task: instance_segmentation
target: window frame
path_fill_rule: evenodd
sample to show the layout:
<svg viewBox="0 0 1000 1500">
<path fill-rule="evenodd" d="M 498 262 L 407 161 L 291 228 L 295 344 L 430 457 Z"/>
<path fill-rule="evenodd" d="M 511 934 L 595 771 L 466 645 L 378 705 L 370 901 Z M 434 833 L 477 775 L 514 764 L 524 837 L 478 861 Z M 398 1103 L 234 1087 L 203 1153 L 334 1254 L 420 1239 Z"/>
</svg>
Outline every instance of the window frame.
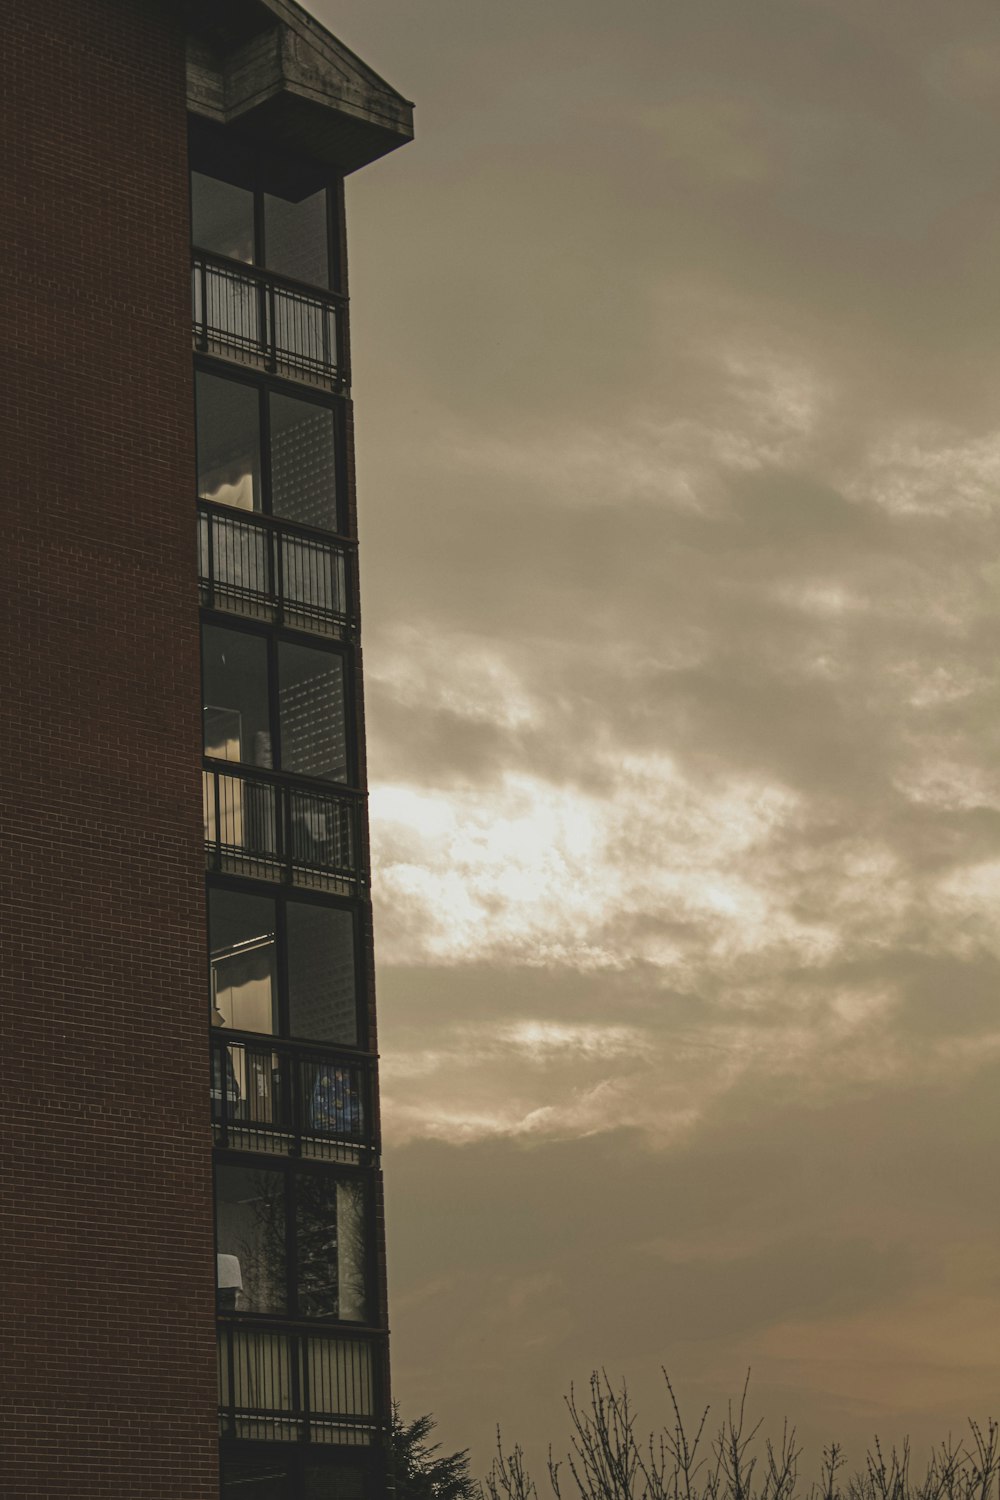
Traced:
<svg viewBox="0 0 1000 1500">
<path fill-rule="evenodd" d="M 204 764 L 216 770 L 227 765 L 237 765 L 251 773 L 260 772 L 275 774 L 291 783 L 356 792 L 360 790 L 358 756 L 355 728 L 355 657 L 348 645 L 334 638 L 288 628 L 260 624 L 227 611 L 202 609 L 200 623 L 200 647 L 202 682 L 202 755 Z M 204 750 L 204 711 L 209 706 L 205 701 L 205 628 L 241 633 L 264 642 L 267 677 L 266 690 L 272 765 L 266 768 L 245 760 L 233 761 L 211 756 Z M 284 768 L 282 758 L 279 676 L 280 649 L 281 644 L 319 651 L 340 659 L 342 673 L 345 776 L 343 780 L 311 776 Z"/>
<path fill-rule="evenodd" d="M 194 490 L 199 503 L 218 506 L 239 515 L 263 515 L 281 525 L 347 541 L 344 500 L 347 490 L 346 433 L 346 404 L 344 396 L 332 394 L 200 354 L 195 360 L 194 403 L 195 440 L 194 451 Z M 257 397 L 257 420 L 261 510 L 243 511 L 200 495 L 198 374 L 226 380 L 254 390 Z M 273 507 L 272 439 L 270 398 L 271 394 L 290 398 L 333 412 L 333 459 L 334 487 L 332 511 L 334 524 L 332 528 L 313 526 L 276 513 Z"/>
<path fill-rule="evenodd" d="M 377 1446 L 339 1445 L 319 1445 L 223 1437 L 219 1439 L 220 1459 L 220 1486 L 225 1474 L 226 1462 L 241 1459 L 283 1467 L 285 1471 L 280 1477 L 283 1500 L 296 1500 L 304 1493 L 305 1467 L 328 1468 L 339 1474 L 346 1465 L 358 1470 L 361 1477 L 361 1500 L 373 1500 L 381 1491 L 379 1484 L 384 1465 L 383 1456 Z M 226 1491 L 219 1489 L 224 1499 Z"/>
<path fill-rule="evenodd" d="M 252 1040 L 270 1037 L 274 1040 L 313 1050 L 319 1055 L 332 1051 L 371 1056 L 369 1021 L 367 957 L 362 944 L 363 930 L 359 903 L 351 898 L 301 890 L 238 877 L 213 875 L 206 883 L 206 981 L 209 1022 L 214 1037 L 232 1036 Z M 355 990 L 355 1017 L 357 1041 L 352 1044 L 300 1036 L 291 1032 L 287 954 L 288 950 L 286 909 L 289 902 L 345 912 L 351 917 Z M 276 993 L 274 1007 L 278 1028 L 272 1033 L 248 1032 L 229 1027 L 211 1027 L 213 991 L 210 898 L 213 891 L 270 899 L 275 905 L 275 959 Z"/>
<path fill-rule="evenodd" d="M 225 1321 L 304 1325 L 314 1328 L 342 1328 L 364 1333 L 381 1331 L 382 1325 L 377 1273 L 375 1191 L 370 1171 L 361 1166 L 307 1162 L 279 1155 L 270 1156 L 216 1147 L 213 1153 L 213 1235 L 216 1287 L 218 1292 L 219 1218 L 218 1173 L 228 1168 L 281 1173 L 284 1217 L 284 1288 L 285 1312 L 267 1312 L 248 1310 L 216 1312 Z M 364 1321 L 301 1313 L 298 1279 L 299 1263 L 298 1228 L 299 1182 L 306 1176 L 325 1180 L 330 1185 L 350 1181 L 360 1186 L 363 1196 L 362 1220 L 364 1241 L 363 1263 L 368 1319 Z"/>
<path fill-rule="evenodd" d="M 340 179 L 337 174 L 327 171 L 318 172 L 307 182 L 298 181 L 298 187 L 305 189 L 293 198 L 277 190 L 283 181 L 287 184 L 291 172 L 269 172 L 266 164 L 258 157 L 227 173 L 216 165 L 199 161 L 193 153 L 189 171 L 189 205 L 192 249 L 230 261 L 215 251 L 198 243 L 194 236 L 194 205 L 193 182 L 195 174 L 248 191 L 252 194 L 253 227 L 253 267 L 290 284 L 314 292 L 326 292 L 340 296 L 345 295 L 340 233 Z M 280 197 L 291 203 L 299 202 L 321 191 L 325 196 L 325 219 L 327 242 L 327 284 L 305 282 L 270 268 L 266 260 L 265 196 Z M 231 261 L 233 265 L 246 264 L 240 261 Z"/>
</svg>

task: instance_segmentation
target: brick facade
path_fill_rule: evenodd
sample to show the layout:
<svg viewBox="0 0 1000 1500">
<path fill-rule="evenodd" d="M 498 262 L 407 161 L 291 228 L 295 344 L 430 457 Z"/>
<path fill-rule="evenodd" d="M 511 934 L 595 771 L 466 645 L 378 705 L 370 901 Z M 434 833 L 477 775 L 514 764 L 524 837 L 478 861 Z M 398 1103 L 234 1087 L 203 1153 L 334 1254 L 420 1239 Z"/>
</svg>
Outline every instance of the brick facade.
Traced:
<svg viewBox="0 0 1000 1500">
<path fill-rule="evenodd" d="M 175 7 L 159 0 L 4 0 L 5 165 L 0 184 L 0 264 L 3 280 L 3 525 L 0 591 L 2 926 L 3 1127 L 0 1136 L 5 1322 L 0 1412 L 0 1491 L 7 1500 L 205 1500 L 217 1494 L 216 1401 L 200 788 L 198 625 L 192 486 L 192 421 L 184 45 Z"/>
</svg>

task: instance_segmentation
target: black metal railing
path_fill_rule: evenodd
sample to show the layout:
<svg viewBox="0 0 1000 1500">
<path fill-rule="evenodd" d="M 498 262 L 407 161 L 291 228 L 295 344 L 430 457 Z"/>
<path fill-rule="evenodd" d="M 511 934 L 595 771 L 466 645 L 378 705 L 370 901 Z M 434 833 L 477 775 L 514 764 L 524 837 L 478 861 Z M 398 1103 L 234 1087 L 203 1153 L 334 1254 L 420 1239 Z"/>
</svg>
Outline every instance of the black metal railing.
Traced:
<svg viewBox="0 0 1000 1500">
<path fill-rule="evenodd" d="M 377 1339 L 283 1330 L 241 1322 L 218 1324 L 218 1353 L 220 1428 L 223 1436 L 363 1445 L 370 1444 L 384 1426 L 380 1407 L 382 1347 Z"/>
<path fill-rule="evenodd" d="M 348 383 L 346 364 L 346 300 L 333 293 L 307 286 L 256 267 L 198 251 L 193 254 L 193 330 L 196 349 L 328 389 L 343 389 Z"/>
<path fill-rule="evenodd" d="M 203 812 L 207 867 L 212 870 L 348 895 L 360 894 L 367 884 L 362 854 L 361 794 L 346 789 L 294 782 L 264 770 L 245 771 L 234 766 L 207 762 L 203 771 Z"/>
<path fill-rule="evenodd" d="M 341 540 L 324 537 L 272 518 L 203 503 L 199 503 L 198 526 L 200 600 L 202 605 L 329 636 L 348 637 L 357 633 L 356 547 Z"/>
<path fill-rule="evenodd" d="M 327 1052 L 276 1039 L 215 1031 L 211 1043 L 211 1103 L 215 1143 L 221 1147 L 299 1155 L 316 1159 L 364 1164 L 373 1158 L 373 1060 L 342 1052 Z"/>
</svg>

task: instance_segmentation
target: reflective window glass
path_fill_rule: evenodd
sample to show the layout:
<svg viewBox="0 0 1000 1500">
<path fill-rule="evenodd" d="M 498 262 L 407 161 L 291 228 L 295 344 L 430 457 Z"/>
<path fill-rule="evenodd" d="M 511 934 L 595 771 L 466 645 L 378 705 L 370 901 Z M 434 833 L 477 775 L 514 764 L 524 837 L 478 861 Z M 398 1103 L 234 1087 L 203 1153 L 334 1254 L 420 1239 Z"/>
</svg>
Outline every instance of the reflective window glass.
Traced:
<svg viewBox="0 0 1000 1500">
<path fill-rule="evenodd" d="M 219 255 L 250 263 L 254 258 L 254 198 L 251 191 L 194 171 L 191 176 L 192 190 L 192 237 L 194 246 Z"/>
<path fill-rule="evenodd" d="M 256 390 L 246 385 L 202 372 L 196 372 L 197 420 L 198 497 L 250 511 L 261 509 L 259 402 Z"/>
<path fill-rule="evenodd" d="M 272 1034 L 276 1031 L 277 997 L 275 944 L 276 915 L 275 903 L 267 898 L 214 889 L 209 892 L 209 937 L 211 976 L 212 1024 L 236 1030 Z"/>
<path fill-rule="evenodd" d="M 272 766 L 272 749 L 269 717 L 267 647 L 263 638 L 250 634 L 206 625 L 203 629 L 203 714 L 205 754 L 216 758 L 264 767 Z"/>
<path fill-rule="evenodd" d="M 299 1038 L 351 1046 L 357 1045 L 358 1036 L 353 917 L 345 910 L 289 901 L 286 908 L 290 1033 Z"/>
<path fill-rule="evenodd" d="M 298 1309 L 301 1316 L 330 1318 L 348 1321 L 366 1321 L 368 1314 L 366 1281 L 365 1198 L 363 1184 L 356 1181 L 338 1181 L 328 1177 L 303 1174 L 297 1184 Z"/>
<path fill-rule="evenodd" d="M 311 1463 L 307 1458 L 305 1466 L 303 1494 L 306 1500 L 364 1500 L 365 1490 L 364 1473 L 357 1469 Z"/>
<path fill-rule="evenodd" d="M 265 261 L 268 269 L 314 286 L 329 288 L 329 251 L 326 191 L 322 190 L 295 203 L 270 194 L 264 194 Z"/>
<path fill-rule="evenodd" d="M 311 402 L 272 393 L 270 399 L 271 508 L 275 515 L 298 523 L 331 530 L 337 530 L 334 414 L 330 409 Z"/>
<path fill-rule="evenodd" d="M 286 1311 L 285 1194 L 283 1173 L 246 1167 L 218 1166 L 215 1187 L 217 1264 L 217 1298 L 220 1311 L 278 1313 Z"/>
<path fill-rule="evenodd" d="M 308 1500 L 364 1500 L 366 1493 L 365 1472 L 359 1468 L 345 1466 L 342 1461 L 331 1463 L 311 1456 L 303 1457 L 297 1463 L 285 1458 L 227 1456 L 222 1459 L 222 1500 L 287 1500 L 294 1494 Z M 297 1488 L 299 1471 L 302 1476 L 301 1489 Z"/>
<path fill-rule="evenodd" d="M 343 668 L 342 659 L 334 653 L 281 642 L 278 649 L 278 691 L 280 722 L 281 761 L 284 770 L 322 779 L 345 781 L 347 777 L 346 737 Z"/>
<path fill-rule="evenodd" d="M 222 1500 L 285 1500 L 289 1493 L 287 1486 L 289 1472 L 285 1460 L 254 1457 L 235 1457 L 225 1456 L 222 1461 L 222 1475 L 221 1490 Z"/>
</svg>

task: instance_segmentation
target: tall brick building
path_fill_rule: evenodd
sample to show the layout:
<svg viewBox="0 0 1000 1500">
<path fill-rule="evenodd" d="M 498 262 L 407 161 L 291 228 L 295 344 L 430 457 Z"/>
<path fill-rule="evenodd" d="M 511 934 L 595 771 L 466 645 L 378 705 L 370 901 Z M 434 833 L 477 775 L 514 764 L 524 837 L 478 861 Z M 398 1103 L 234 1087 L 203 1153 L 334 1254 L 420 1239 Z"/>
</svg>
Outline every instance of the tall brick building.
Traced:
<svg viewBox="0 0 1000 1500">
<path fill-rule="evenodd" d="M 2 1255 L 0 1491 L 5 1500 L 215 1500 L 237 1500 L 357 1500 L 382 1494 L 388 1377 L 345 254 L 343 177 L 411 138 L 411 106 L 290 0 L 1 0 L 4 145 L 0 222 L 3 323 L 2 769 Z"/>
</svg>

